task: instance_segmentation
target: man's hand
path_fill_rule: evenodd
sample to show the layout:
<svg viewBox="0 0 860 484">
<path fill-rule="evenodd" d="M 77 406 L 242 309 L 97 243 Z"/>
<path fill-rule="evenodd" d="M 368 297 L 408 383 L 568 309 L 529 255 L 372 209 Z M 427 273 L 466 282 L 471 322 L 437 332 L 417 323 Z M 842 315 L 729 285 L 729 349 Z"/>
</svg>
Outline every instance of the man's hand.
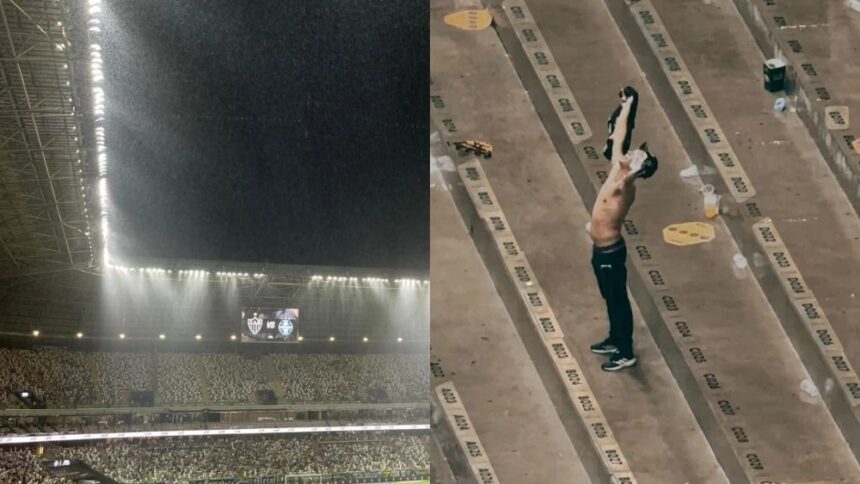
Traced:
<svg viewBox="0 0 860 484">
<path fill-rule="evenodd" d="M 624 95 L 622 91 L 622 100 L 621 104 L 622 108 L 621 113 L 623 115 L 629 115 L 633 102 L 633 96 L 626 97 Z M 626 117 L 625 120 L 626 122 Z"/>
</svg>

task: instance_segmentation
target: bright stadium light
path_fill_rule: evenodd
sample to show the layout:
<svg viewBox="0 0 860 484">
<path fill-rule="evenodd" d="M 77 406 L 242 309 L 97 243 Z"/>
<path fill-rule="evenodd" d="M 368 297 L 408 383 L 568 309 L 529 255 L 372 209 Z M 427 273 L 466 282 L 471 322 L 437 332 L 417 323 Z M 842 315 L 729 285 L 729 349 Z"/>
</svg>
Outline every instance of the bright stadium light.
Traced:
<svg viewBox="0 0 860 484">
<path fill-rule="evenodd" d="M 200 339 L 201 341 L 202 337 L 200 334 L 196 334 L 198 335 L 195 335 L 195 339 L 199 341 Z"/>
<path fill-rule="evenodd" d="M 402 337 L 398 337 L 397 340 L 398 342 L 402 342 L 403 340 L 403 338 Z"/>
<path fill-rule="evenodd" d="M 299 341 L 303 341 L 304 337 L 303 339 L 303 336 L 298 336 L 297 339 Z"/>
<path fill-rule="evenodd" d="M 33 329 L 32 334 L 34 337 L 38 337 L 40 335 L 40 331 L 38 330 L 34 330 Z"/>
<path fill-rule="evenodd" d="M 120 339 L 125 339 L 125 335 L 124 333 L 120 333 L 119 336 Z"/>
<path fill-rule="evenodd" d="M 363 342 L 368 342 L 368 337 L 363 337 Z"/>
<path fill-rule="evenodd" d="M 159 334 L 159 336 L 158 336 L 160 340 L 164 340 L 166 337 L 166 335 L 162 333 L 163 334 Z"/>
<path fill-rule="evenodd" d="M 83 337 L 83 333 L 82 332 L 78 332 L 77 334 L 76 332 L 76 337 L 79 339 Z"/>
<path fill-rule="evenodd" d="M 108 206 L 107 171 L 108 158 L 106 153 L 104 120 L 105 116 L 105 103 L 103 61 L 98 37 L 101 33 L 99 16 L 102 12 L 101 5 L 101 0 L 88 0 L 88 6 L 89 18 L 87 23 L 90 34 L 89 53 L 89 71 L 92 84 L 91 89 L 92 108 L 94 117 L 95 131 L 95 146 L 97 155 L 98 181 L 98 192 L 103 258 L 103 266 L 111 267 L 109 240 L 110 234 L 108 219 L 109 210 Z M 62 67 L 67 68 L 67 64 Z"/>
<path fill-rule="evenodd" d="M 230 336 L 230 340 L 235 341 L 237 338 L 235 334 L 231 334 Z"/>
<path fill-rule="evenodd" d="M 335 337 L 333 336 L 332 335 L 329 339 L 329 341 L 333 342 L 334 340 L 335 342 Z"/>
</svg>

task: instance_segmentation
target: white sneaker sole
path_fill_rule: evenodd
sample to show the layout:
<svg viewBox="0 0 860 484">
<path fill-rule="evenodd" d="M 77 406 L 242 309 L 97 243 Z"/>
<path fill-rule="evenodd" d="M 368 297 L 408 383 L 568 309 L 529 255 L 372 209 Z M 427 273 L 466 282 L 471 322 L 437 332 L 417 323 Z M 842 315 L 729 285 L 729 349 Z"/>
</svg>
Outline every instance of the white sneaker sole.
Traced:
<svg viewBox="0 0 860 484">
<path fill-rule="evenodd" d="M 607 350 L 598 350 L 592 349 L 590 350 L 592 353 L 604 355 L 605 354 L 615 354 L 619 351 L 617 349 Z"/>
<path fill-rule="evenodd" d="M 602 366 L 601 367 L 602 371 L 613 372 L 618 371 L 622 369 L 635 366 L 637 362 L 637 361 L 634 357 L 634 359 L 628 361 L 618 366 L 617 366 L 610 368 L 606 368 Z"/>
</svg>

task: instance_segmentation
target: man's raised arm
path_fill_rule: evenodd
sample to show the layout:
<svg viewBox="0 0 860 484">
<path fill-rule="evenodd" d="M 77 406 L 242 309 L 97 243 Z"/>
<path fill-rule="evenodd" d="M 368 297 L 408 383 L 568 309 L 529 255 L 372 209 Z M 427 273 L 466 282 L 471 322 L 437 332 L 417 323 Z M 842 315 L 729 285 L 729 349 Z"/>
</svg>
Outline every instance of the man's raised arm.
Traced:
<svg viewBox="0 0 860 484">
<path fill-rule="evenodd" d="M 620 159 L 624 156 L 624 143 L 628 128 L 628 120 L 630 113 L 633 98 L 629 96 L 621 103 L 621 110 L 615 122 L 615 126 L 611 138 L 613 142 L 611 160 L 613 164 L 618 163 Z"/>
</svg>

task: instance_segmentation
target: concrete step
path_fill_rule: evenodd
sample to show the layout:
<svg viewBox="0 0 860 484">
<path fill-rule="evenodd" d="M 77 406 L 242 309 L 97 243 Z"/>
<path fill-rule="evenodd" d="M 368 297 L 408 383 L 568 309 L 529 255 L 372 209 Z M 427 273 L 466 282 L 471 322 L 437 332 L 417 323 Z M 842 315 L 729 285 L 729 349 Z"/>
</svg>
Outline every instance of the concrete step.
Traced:
<svg viewBox="0 0 860 484">
<path fill-rule="evenodd" d="M 618 449 L 638 482 L 726 482 L 726 478 L 654 341 L 644 331 L 643 325 L 637 323 L 640 367 L 624 376 L 603 374 L 598 367 L 603 360 L 587 351 L 587 345 L 606 335 L 605 311 L 589 267 L 590 244 L 583 230 L 588 215 L 570 180 L 495 32 L 462 32 L 431 25 L 431 112 L 444 141 L 483 140 L 494 145 L 493 159 L 482 162 L 491 188 L 504 214 L 500 219 L 509 227 L 527 261 L 524 267 L 553 310 L 564 350 L 582 373 L 579 383 L 587 381 L 595 399 L 591 408 L 600 409 Z M 567 390 L 550 357 L 529 352 L 542 377 L 542 382 L 552 395 L 560 380 L 562 393 Z M 520 337 L 527 347 L 537 337 L 537 346 L 544 346 L 544 338 L 527 319 Z M 515 305 L 523 303 L 515 290 L 513 296 L 501 290 L 501 297 L 516 321 L 522 318 Z M 508 270 L 497 251 L 484 259 L 491 272 L 504 273 Z M 557 413 L 573 408 L 575 419 L 580 419 L 573 401 L 555 400 Z M 467 218 L 474 235 L 482 226 L 483 221 Z M 606 449 L 589 442 L 592 454 Z M 584 466 L 594 461 L 582 451 Z M 603 482 L 592 469 L 592 480 Z M 434 335 L 438 332 L 435 314 L 433 320 Z M 496 17 L 496 25 L 503 25 L 504 18 Z M 544 367 L 540 358 L 547 359 L 549 368 Z M 612 465 L 604 465 L 604 471 L 612 471 Z M 547 373 L 557 382 L 546 381 Z M 557 342 L 547 346 L 555 351 Z M 499 292 L 500 280 L 494 277 Z M 652 435 L 662 436 L 657 443 Z M 469 387 L 460 385 L 462 393 Z"/>
<path fill-rule="evenodd" d="M 470 417 L 471 423 L 501 482 L 591 482 L 570 439 L 563 428 L 570 423 L 562 420 L 554 408 L 553 397 L 542 384 L 542 376 L 532 363 L 531 358 L 503 305 L 446 187 L 447 182 L 437 172 L 431 179 L 431 273 L 433 290 L 431 294 L 431 366 L 434 375 L 433 386 L 453 382 Z M 463 461 L 450 453 L 458 450 L 453 434 L 440 442 L 449 460 L 455 463 Z"/>
<path fill-rule="evenodd" d="M 518 3 L 507 3 L 508 11 L 526 12 L 525 19 L 497 22 L 497 28 L 574 183 L 587 207 L 594 203 L 594 193 L 609 169 L 599 155 L 605 134 L 597 132 L 591 139 L 572 138 L 559 120 L 552 103 L 560 101 L 547 76 L 568 80 L 578 111 L 568 116 L 584 126 L 602 128 L 623 84 L 640 87 L 640 109 L 634 143 L 644 139 L 661 160 L 661 173 L 644 183 L 625 227 L 634 274 L 629 283 L 650 329 L 730 479 L 760 482 L 776 478 L 804 479 L 841 478 L 857 475 L 859 465 L 822 402 L 807 403 L 798 396 L 799 384 L 809 376 L 752 272 L 732 270 L 731 259 L 740 250 L 723 220 L 714 221 L 715 241 L 683 249 L 663 243 L 661 230 L 669 224 L 703 220 L 698 184 L 686 184 L 676 174 L 691 164 L 684 146 L 645 79 L 624 37 L 603 1 L 563 2 L 559 0 L 529 1 L 530 9 Z M 546 207 L 562 212 L 575 203 L 561 189 L 549 189 L 557 178 L 534 166 L 535 155 L 519 152 L 516 163 L 493 162 L 486 171 L 514 233 L 522 233 L 520 244 L 526 254 L 537 254 L 530 264 L 539 278 L 562 265 L 576 235 L 563 236 L 563 228 L 574 216 L 553 218 Z M 559 275 L 557 284 L 543 284 L 550 303 L 567 300 L 580 289 Z M 804 440 L 780 437 L 789 432 L 819 441 L 823 449 L 811 459 Z M 476 137 L 491 135 L 487 125 L 459 125 L 465 131 L 476 130 Z M 516 147 L 503 145 L 512 133 L 495 143 L 494 155 Z M 522 179 L 525 175 L 542 191 L 524 189 Z M 719 430 L 711 428 L 705 410 L 719 422 Z M 534 25 L 538 25 L 543 36 L 534 36 Z M 691 374 L 696 386 L 686 385 Z M 631 468 L 636 472 L 636 464 L 630 456 Z M 529 56 L 539 60 L 533 66 Z"/>
<path fill-rule="evenodd" d="M 836 178 L 829 173 L 827 162 L 801 121 L 802 106 L 775 115 L 772 108 L 776 95 L 764 91 L 761 84 L 761 54 L 736 8 L 729 2 L 706 5 L 672 0 L 645 0 L 628 9 L 613 5 L 613 14 L 633 49 L 641 66 L 650 72 L 648 78 L 680 136 L 695 142 L 699 125 L 720 125 L 727 138 L 721 152 L 730 154 L 732 166 L 742 166 L 757 194 L 730 212 L 726 222 L 734 237 L 746 246 L 747 259 L 762 261 L 758 277 L 763 290 L 777 314 L 855 454 L 860 450 L 860 378 L 853 369 L 860 361 L 860 348 L 853 315 L 860 314 L 860 299 L 842 281 L 860 279 L 860 220 Z M 677 50 L 693 91 L 689 98 L 671 87 L 674 73 L 660 75 L 660 51 Z M 706 139 L 686 145 L 693 158 L 715 163 L 720 170 L 723 159 L 709 156 Z M 706 50 L 710 56 L 693 55 Z M 650 23 L 643 22 L 645 12 Z M 697 115 L 689 107 L 698 107 Z M 657 35 L 661 44 L 653 43 Z"/>
</svg>

